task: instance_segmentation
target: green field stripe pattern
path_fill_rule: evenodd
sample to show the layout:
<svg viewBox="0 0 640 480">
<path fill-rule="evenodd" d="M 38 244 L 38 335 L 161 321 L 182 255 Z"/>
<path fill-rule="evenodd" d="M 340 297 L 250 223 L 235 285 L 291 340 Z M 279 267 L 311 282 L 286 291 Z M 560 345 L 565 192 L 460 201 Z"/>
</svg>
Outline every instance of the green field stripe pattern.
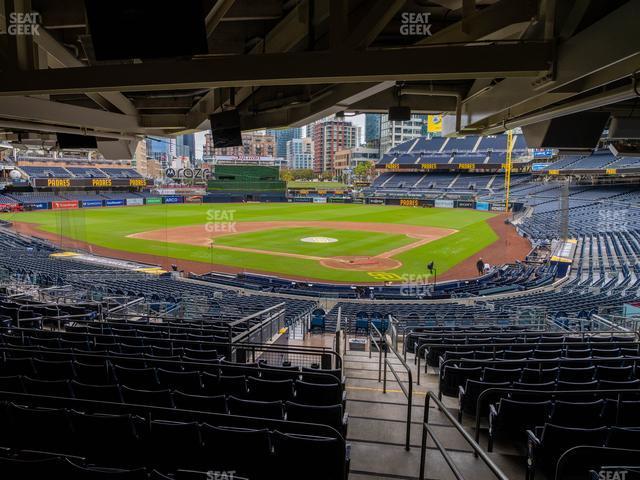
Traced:
<svg viewBox="0 0 640 480">
<path fill-rule="evenodd" d="M 403 266 L 393 271 L 399 275 L 424 275 L 426 262 L 435 260 L 440 274 L 496 241 L 498 237 L 486 222 L 494 214 L 472 210 L 399 207 L 339 204 L 217 204 L 175 205 L 26 212 L 4 215 L 5 219 L 38 224 L 42 230 L 111 249 L 210 263 L 211 248 L 148 240 L 127 238 L 129 234 L 188 225 L 202 225 L 211 219 L 211 210 L 233 212 L 233 220 L 238 222 L 301 221 L 338 221 L 404 224 L 457 229 L 456 233 L 397 255 Z M 244 233 L 216 239 L 234 246 L 244 243 L 251 248 L 322 256 L 345 255 L 374 255 L 416 241 L 402 235 L 330 229 L 304 228 L 289 228 L 286 234 L 272 230 Z M 375 281 L 367 272 L 338 270 L 327 268 L 312 260 L 241 251 L 214 249 L 214 263 L 245 269 L 284 275 L 303 276 L 320 280 L 350 282 L 368 282 Z M 339 238 L 338 242 L 331 244 L 306 244 L 299 241 L 301 230 L 305 230 L 305 236 L 324 236 Z M 355 248 L 359 241 L 362 251 Z"/>
<path fill-rule="evenodd" d="M 304 227 L 295 227 L 293 228 L 278 228 L 261 231 L 226 235 L 215 239 L 215 245 L 222 245 L 247 248 L 255 248 L 268 251 L 285 252 L 322 257 L 328 257 L 346 255 L 361 255 L 374 256 L 389 250 L 409 244 L 416 241 L 404 235 L 388 234 L 373 232 Z M 308 243 L 301 240 L 306 237 L 326 237 L 339 240 L 333 243 Z"/>
</svg>

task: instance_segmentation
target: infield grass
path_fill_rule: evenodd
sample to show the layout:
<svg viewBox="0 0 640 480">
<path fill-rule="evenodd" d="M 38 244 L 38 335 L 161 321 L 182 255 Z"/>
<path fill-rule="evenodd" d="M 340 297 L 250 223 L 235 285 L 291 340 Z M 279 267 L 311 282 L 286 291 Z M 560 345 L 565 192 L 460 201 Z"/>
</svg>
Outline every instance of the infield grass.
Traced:
<svg viewBox="0 0 640 480">
<path fill-rule="evenodd" d="M 397 255 L 403 266 L 390 272 L 400 275 L 424 275 L 426 262 L 434 260 L 440 274 L 496 241 L 497 235 L 485 221 L 494 214 L 474 210 L 422 208 L 337 204 L 283 204 L 239 204 L 165 205 L 25 212 L 4 215 L 4 219 L 38 224 L 40 229 L 67 237 L 112 249 L 210 263 L 213 252 L 214 263 L 250 270 L 272 272 L 276 274 L 304 276 L 321 280 L 351 282 L 366 282 L 377 281 L 368 272 L 336 270 L 321 266 L 316 260 L 285 257 L 258 253 L 227 250 L 167 242 L 128 238 L 129 234 L 188 225 L 203 225 L 212 219 L 212 209 L 221 212 L 223 216 L 232 215 L 234 221 L 340 221 L 385 223 L 429 226 L 456 229 L 456 233 Z M 313 255 L 316 247 L 322 256 L 376 254 L 415 241 L 402 235 L 305 227 L 242 233 L 219 238 L 215 241 L 235 246 Z M 333 244 L 306 244 L 298 240 L 302 236 L 324 236 L 343 239 Z"/>
</svg>

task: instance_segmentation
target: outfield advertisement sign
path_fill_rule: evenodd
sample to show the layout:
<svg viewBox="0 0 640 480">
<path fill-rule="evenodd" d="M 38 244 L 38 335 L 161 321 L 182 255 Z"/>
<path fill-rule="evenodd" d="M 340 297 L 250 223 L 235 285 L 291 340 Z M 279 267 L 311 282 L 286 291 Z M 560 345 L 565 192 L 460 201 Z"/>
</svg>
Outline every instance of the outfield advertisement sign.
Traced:
<svg viewBox="0 0 640 480">
<path fill-rule="evenodd" d="M 161 204 L 162 202 L 162 198 L 160 197 L 148 197 L 144 200 L 147 205 L 154 204 Z"/>
<path fill-rule="evenodd" d="M 312 198 L 310 197 L 294 197 L 293 200 L 293 202 L 298 203 L 310 203 L 312 202 Z"/>
<path fill-rule="evenodd" d="M 474 209 L 476 205 L 474 201 L 458 200 L 455 203 L 457 208 L 461 208 Z"/>
<path fill-rule="evenodd" d="M 183 197 L 179 196 L 164 196 L 163 199 L 163 203 L 168 204 L 174 204 L 183 203 Z"/>
<path fill-rule="evenodd" d="M 29 209 L 34 210 L 49 209 L 49 204 L 46 202 L 38 202 L 34 203 L 26 203 L 25 206 Z"/>
<path fill-rule="evenodd" d="M 118 206 L 124 206 L 125 204 L 125 200 L 123 199 L 110 199 L 105 201 L 105 206 L 109 207 Z"/>
<path fill-rule="evenodd" d="M 475 206 L 476 210 L 487 211 L 488 211 L 490 207 L 488 202 L 476 202 Z"/>
<path fill-rule="evenodd" d="M 142 198 L 127 198 L 126 201 L 126 205 L 129 206 L 136 206 L 143 205 L 144 203 L 144 199 Z"/>
<path fill-rule="evenodd" d="M 87 178 L 37 178 L 33 180 L 34 187 L 53 188 L 101 188 L 124 187 L 148 187 L 153 185 L 153 180 L 141 178 L 118 179 L 104 178 L 95 178 L 91 179 Z"/>
<path fill-rule="evenodd" d="M 199 195 L 191 195 L 189 196 L 185 196 L 184 199 L 184 203 L 203 203 L 203 196 Z"/>
<path fill-rule="evenodd" d="M 367 198 L 366 201 L 369 204 L 383 205 L 385 204 L 385 200 L 381 198 Z"/>
<path fill-rule="evenodd" d="M 77 201 L 55 201 L 51 202 L 51 208 L 54 209 L 75 209 L 79 208 L 79 202 Z"/>
<path fill-rule="evenodd" d="M 438 208 L 454 208 L 454 204 L 453 200 L 437 199 L 435 201 L 435 207 Z"/>
<path fill-rule="evenodd" d="M 325 197 L 312 197 L 313 199 L 313 203 L 327 203 L 327 198 Z"/>
<path fill-rule="evenodd" d="M 101 200 L 83 200 L 82 203 L 82 208 L 98 207 L 102 207 L 103 205 L 103 201 Z"/>
</svg>

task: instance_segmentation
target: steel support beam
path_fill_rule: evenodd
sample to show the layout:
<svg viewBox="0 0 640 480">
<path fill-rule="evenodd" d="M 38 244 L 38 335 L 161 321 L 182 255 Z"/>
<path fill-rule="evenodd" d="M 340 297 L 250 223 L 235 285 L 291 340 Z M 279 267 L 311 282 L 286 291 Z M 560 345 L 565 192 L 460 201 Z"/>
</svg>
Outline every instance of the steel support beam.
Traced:
<svg viewBox="0 0 640 480">
<path fill-rule="evenodd" d="M 38 98 L 13 96 L 0 98 L 0 117 L 7 119 L 13 119 L 27 121 L 37 121 L 44 124 L 52 124 L 64 126 L 71 126 L 83 129 L 101 130 L 113 132 L 143 133 L 138 124 L 137 118 L 127 115 L 103 111 L 98 109 L 82 107 Z"/>
<path fill-rule="evenodd" d="M 548 71 L 552 58 L 551 44 L 543 42 L 463 46 L 434 46 L 430 47 L 343 53 L 321 52 L 254 55 L 244 55 L 173 62 L 169 70 L 163 62 L 58 69 L 16 74 L 0 78 L 0 95 L 21 95 L 154 90 L 279 85 L 358 83 L 373 81 L 456 79 L 523 76 L 530 77 Z"/>
<path fill-rule="evenodd" d="M 54 59 L 57 63 L 56 67 L 86 67 L 83 63 L 75 57 L 48 32 L 45 28 L 40 28 L 38 35 L 34 36 L 35 43 L 49 54 L 50 58 Z M 138 113 L 136 109 L 132 104 L 125 96 L 118 92 L 97 92 L 86 94 L 99 105 L 108 109 L 108 105 L 115 107 L 123 113 L 129 115 L 137 115 Z"/>
<path fill-rule="evenodd" d="M 558 46 L 556 75 L 554 80 L 532 81 L 528 79 L 509 78 L 463 102 L 462 112 L 462 130 L 480 132 L 492 130 L 518 117 L 570 98 L 577 93 L 596 88 L 630 75 L 640 67 L 640 37 L 636 33 L 637 27 L 636 14 L 640 9 L 640 0 L 630 0 L 598 22 L 592 25 Z"/>
</svg>

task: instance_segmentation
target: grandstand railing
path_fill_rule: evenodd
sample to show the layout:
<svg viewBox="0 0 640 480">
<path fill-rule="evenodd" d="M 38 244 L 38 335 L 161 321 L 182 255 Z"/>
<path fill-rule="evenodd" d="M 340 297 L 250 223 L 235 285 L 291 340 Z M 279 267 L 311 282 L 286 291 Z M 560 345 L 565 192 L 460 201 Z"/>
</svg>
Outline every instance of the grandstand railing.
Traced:
<svg viewBox="0 0 640 480">
<path fill-rule="evenodd" d="M 437 437 L 432 427 L 429 423 L 429 414 L 431 400 L 435 403 L 436 407 L 440 410 L 445 417 L 471 447 L 476 457 L 479 457 L 494 475 L 498 480 L 509 480 L 502 470 L 491 460 L 487 454 L 455 418 L 438 398 L 430 391 L 428 391 L 425 398 L 422 427 L 423 427 L 421 445 L 421 451 L 419 473 L 419 480 L 425 480 L 427 441 L 428 437 L 431 437 L 436 447 L 443 457 L 450 469 L 456 480 L 466 480 L 464 476 L 441 442 Z"/>
<path fill-rule="evenodd" d="M 241 342 L 252 343 L 264 343 L 273 338 L 285 327 L 286 302 L 282 302 L 278 304 L 255 313 L 243 318 L 228 323 L 227 325 L 230 344 L 236 344 Z M 233 328 L 243 324 L 250 325 L 252 321 L 260 319 L 260 322 L 250 327 L 245 331 L 237 335 L 233 336 Z"/>
<path fill-rule="evenodd" d="M 383 389 L 383 393 L 387 394 L 387 367 L 395 378 L 402 392 L 407 399 L 407 412 L 406 429 L 405 450 L 410 451 L 410 441 L 412 417 L 413 383 L 411 369 L 404 360 L 402 356 L 390 343 L 385 332 L 383 335 L 375 325 L 371 323 L 369 331 L 369 353 L 371 357 L 371 344 L 376 345 L 379 353 L 378 380 L 380 383 L 382 374 Z M 408 385 L 406 386 L 400 378 L 398 373 L 387 357 L 390 350 L 400 362 L 406 371 Z"/>
</svg>

